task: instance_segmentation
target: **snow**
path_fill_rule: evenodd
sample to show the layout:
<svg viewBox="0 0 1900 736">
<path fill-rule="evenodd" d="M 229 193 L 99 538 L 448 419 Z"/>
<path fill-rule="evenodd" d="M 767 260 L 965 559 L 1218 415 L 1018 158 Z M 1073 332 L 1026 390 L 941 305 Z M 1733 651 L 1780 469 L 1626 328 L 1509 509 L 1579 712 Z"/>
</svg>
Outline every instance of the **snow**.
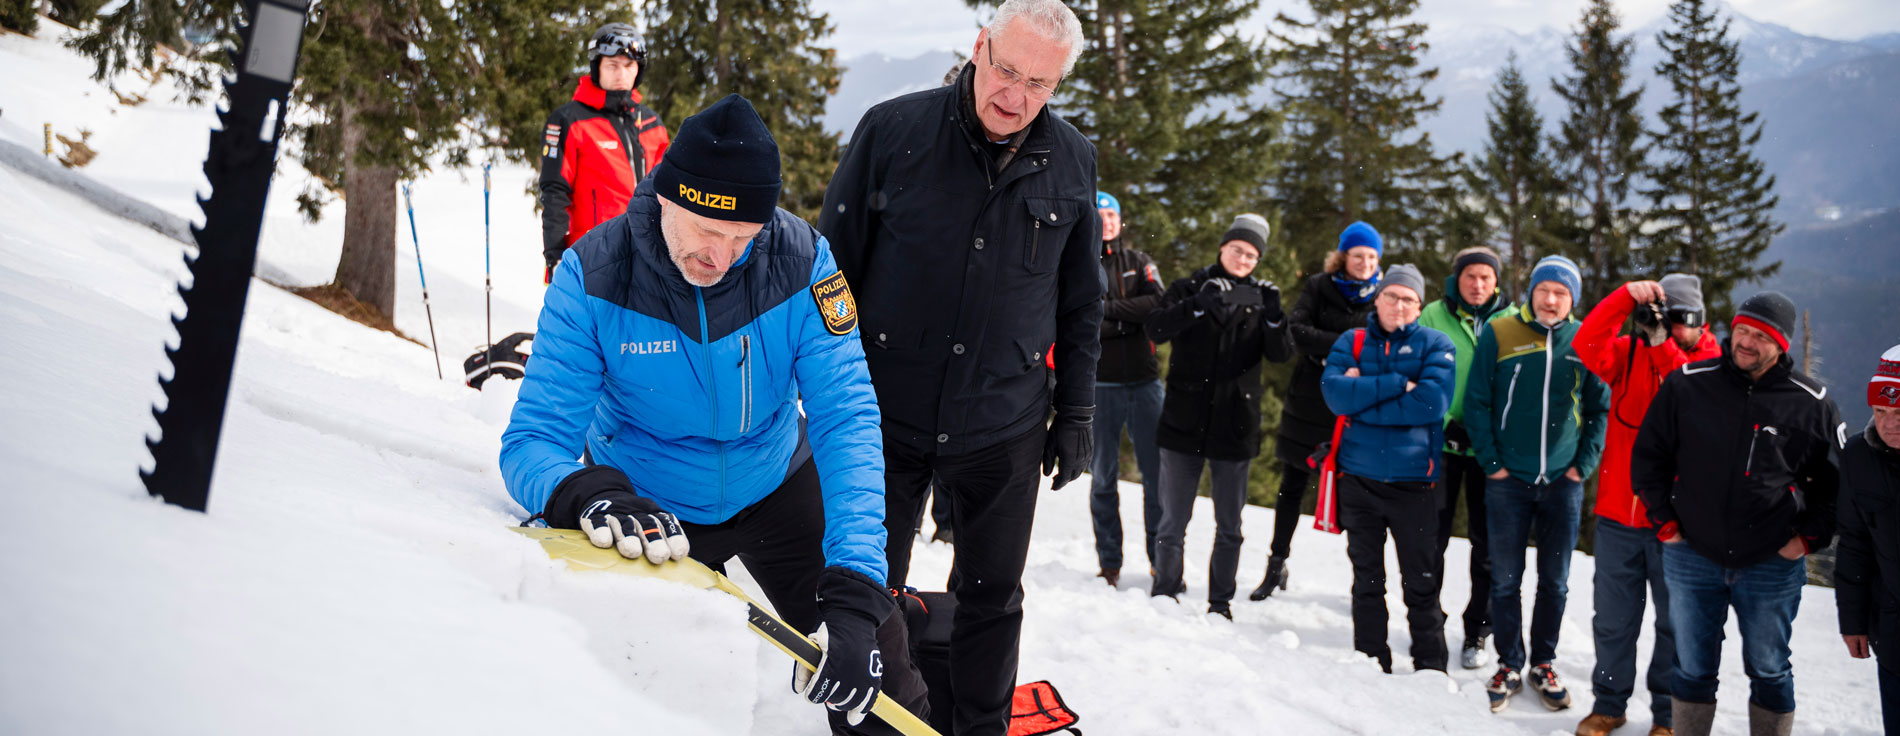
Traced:
<svg viewBox="0 0 1900 736">
<path fill-rule="evenodd" d="M 38 151 L 36 120 L 87 121 L 100 158 L 78 174 L 106 187 L 82 195 L 5 165 L 0 178 L 0 328 L 16 351 L 0 399 L 0 493 L 15 524 L 0 541 L 0 733 L 489 733 L 642 727 L 675 734 L 823 734 L 821 713 L 789 692 L 789 664 L 745 629 L 743 608 L 725 596 L 648 580 L 568 573 L 504 527 L 527 515 L 506 496 L 494 461 L 516 384 L 497 380 L 479 394 L 461 386 L 457 367 L 483 336 L 480 171 L 437 171 L 415 183 L 418 223 L 447 377 L 438 381 L 428 348 L 350 323 L 261 280 L 252 287 L 208 515 L 153 502 L 137 479 L 161 374 L 184 248 L 176 238 L 119 215 L 138 202 L 187 218 L 211 114 L 155 93 L 145 105 L 99 114 L 103 88 L 83 79 L 88 67 L 53 42 L 54 29 L 35 39 L 0 35 L 0 139 Z M 1558 661 L 1579 706 L 1551 714 L 1524 696 L 1498 717 L 1486 712 L 1481 670 L 1414 674 L 1403 655 L 1393 676 L 1352 651 L 1344 539 L 1301 528 L 1288 589 L 1265 603 L 1237 602 L 1234 623 L 1203 614 L 1212 513 L 1203 501 L 1187 540 L 1189 593 L 1183 603 L 1147 598 L 1137 533 L 1121 591 L 1096 580 L 1085 480 L 1041 496 L 1029 563 L 1021 681 L 1052 679 L 1092 733 L 1569 733 L 1589 703 L 1591 559 L 1575 557 Z M 1845 657 L 1828 589 L 1806 588 L 1794 644 L 1800 734 L 1867 734 L 1879 728 L 1872 663 Z M 531 328 L 540 296 L 539 237 L 523 166 L 496 167 L 494 213 L 497 334 Z M 308 178 L 287 158 L 272 192 L 259 271 L 293 284 L 327 282 L 339 250 L 340 210 L 313 226 L 297 218 L 291 199 Z M 1718 732 L 1746 729 L 1738 635 L 1726 641 Z M 398 324 L 407 334 L 427 336 L 409 242 L 402 243 Z M 1242 593 L 1262 576 L 1271 509 L 1247 508 L 1244 525 L 1256 535 L 1240 572 Z M 951 548 L 918 543 L 912 580 L 936 588 L 949 570 Z M 1123 483 L 1123 519 L 1138 529 L 1139 487 Z M 1404 652 L 1403 608 L 1393 585 L 1391 643 Z M 1461 611 L 1466 580 L 1454 571 L 1443 607 Z M 1463 571 L 1469 547 L 1454 539 L 1446 568 Z M 1646 694 L 1631 703 L 1634 732 L 1646 721 Z"/>
</svg>

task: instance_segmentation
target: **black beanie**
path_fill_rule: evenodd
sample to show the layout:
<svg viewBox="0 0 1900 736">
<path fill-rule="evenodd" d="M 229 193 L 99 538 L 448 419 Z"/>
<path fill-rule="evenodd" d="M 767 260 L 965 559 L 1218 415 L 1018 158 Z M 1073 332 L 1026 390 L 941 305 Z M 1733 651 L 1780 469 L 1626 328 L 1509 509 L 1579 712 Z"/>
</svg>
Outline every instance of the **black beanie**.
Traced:
<svg viewBox="0 0 1900 736">
<path fill-rule="evenodd" d="M 1789 346 L 1789 336 L 1794 333 L 1795 322 L 1798 316 L 1795 304 L 1787 297 L 1777 292 L 1767 291 L 1750 297 L 1741 304 L 1732 323 L 1736 325 L 1745 324 L 1769 332 L 1785 351 Z"/>
<path fill-rule="evenodd" d="M 781 186 L 780 157 L 775 141 L 748 100 L 734 93 L 696 114 L 685 119 L 653 175 L 657 195 L 700 215 L 719 220 L 754 223 L 767 223 L 773 215 Z"/>
</svg>

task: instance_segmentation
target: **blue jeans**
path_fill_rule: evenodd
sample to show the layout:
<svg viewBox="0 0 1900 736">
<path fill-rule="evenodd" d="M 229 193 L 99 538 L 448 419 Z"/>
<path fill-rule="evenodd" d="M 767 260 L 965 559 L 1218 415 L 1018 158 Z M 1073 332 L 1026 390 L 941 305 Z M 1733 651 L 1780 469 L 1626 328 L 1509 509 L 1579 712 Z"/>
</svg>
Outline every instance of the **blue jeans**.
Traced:
<svg viewBox="0 0 1900 736">
<path fill-rule="evenodd" d="M 1486 480 L 1487 528 L 1492 569 L 1492 622 L 1500 664 L 1521 672 L 1526 663 L 1520 590 L 1526 567 L 1526 550 L 1533 532 L 1537 541 L 1537 586 L 1530 627 L 1530 664 L 1546 664 L 1554 661 L 1562 615 L 1565 608 L 1570 557 L 1577 541 L 1583 492 L 1582 484 L 1560 476 L 1553 484 L 1535 485 L 1510 477 Z"/>
<path fill-rule="evenodd" d="M 1591 679 L 1595 699 L 1592 712 L 1622 718 L 1636 684 L 1638 642 L 1646 602 L 1652 595 L 1656 606 L 1655 639 L 1644 681 L 1651 696 L 1652 725 L 1672 726 L 1673 712 L 1670 694 L 1675 664 L 1675 644 L 1668 593 L 1663 573 L 1663 544 L 1657 540 L 1653 529 L 1630 527 L 1608 518 L 1598 517 L 1595 535 L 1594 554 L 1595 562 L 1593 635 L 1597 663 Z"/>
<path fill-rule="evenodd" d="M 1674 697 L 1687 702 L 1712 703 L 1716 698 L 1722 641 L 1729 608 L 1734 607 L 1743 645 L 1744 670 L 1751 682 L 1750 702 L 1772 712 L 1785 713 L 1795 711 L 1794 686 L 1790 655 L 1790 639 L 1806 576 L 1805 559 L 1787 560 L 1778 555 L 1745 568 L 1727 569 L 1703 556 L 1686 543 L 1665 545 L 1664 560 L 1676 637 L 1677 661 L 1673 683 Z"/>
<path fill-rule="evenodd" d="M 1163 388 L 1159 379 L 1142 383 L 1120 384 L 1097 383 L 1095 390 L 1094 451 L 1090 508 L 1100 568 L 1119 571 L 1123 563 L 1123 536 L 1119 508 L 1118 478 L 1121 430 L 1125 424 L 1132 444 L 1143 490 L 1143 514 L 1144 546 L 1150 566 L 1154 563 L 1155 540 L 1161 513 L 1158 486 L 1160 474 L 1155 436 L 1163 403 Z"/>
</svg>

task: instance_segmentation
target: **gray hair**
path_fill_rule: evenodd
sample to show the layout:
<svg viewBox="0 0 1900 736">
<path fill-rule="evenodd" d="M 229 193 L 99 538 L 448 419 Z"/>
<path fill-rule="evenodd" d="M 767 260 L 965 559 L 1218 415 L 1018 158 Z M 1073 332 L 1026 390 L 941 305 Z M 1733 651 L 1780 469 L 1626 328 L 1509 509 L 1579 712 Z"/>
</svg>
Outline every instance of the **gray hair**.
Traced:
<svg viewBox="0 0 1900 736">
<path fill-rule="evenodd" d="M 1029 23 L 1036 32 L 1068 47 L 1062 71 L 1065 77 L 1071 73 L 1084 45 L 1083 31 L 1079 20 L 1071 9 L 1061 0 L 1006 0 L 997 11 L 986 27 L 989 37 L 996 38 L 1012 21 L 1021 20 Z"/>
</svg>

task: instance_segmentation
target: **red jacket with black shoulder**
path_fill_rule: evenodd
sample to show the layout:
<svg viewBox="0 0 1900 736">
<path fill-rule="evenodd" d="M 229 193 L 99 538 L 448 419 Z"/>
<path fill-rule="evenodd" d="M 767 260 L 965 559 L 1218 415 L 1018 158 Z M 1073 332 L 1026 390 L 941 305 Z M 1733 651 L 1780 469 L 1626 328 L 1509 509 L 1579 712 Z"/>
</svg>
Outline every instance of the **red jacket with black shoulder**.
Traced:
<svg viewBox="0 0 1900 736">
<path fill-rule="evenodd" d="M 669 134 L 656 113 L 644 105 L 639 90 L 633 90 L 625 97 L 611 95 L 597 85 L 591 76 L 582 76 L 570 102 L 557 109 L 548 119 L 539 184 L 542 208 L 544 255 L 550 265 L 558 262 L 566 248 L 599 223 L 623 213 L 637 183 L 657 167 L 669 143 Z"/>
</svg>

